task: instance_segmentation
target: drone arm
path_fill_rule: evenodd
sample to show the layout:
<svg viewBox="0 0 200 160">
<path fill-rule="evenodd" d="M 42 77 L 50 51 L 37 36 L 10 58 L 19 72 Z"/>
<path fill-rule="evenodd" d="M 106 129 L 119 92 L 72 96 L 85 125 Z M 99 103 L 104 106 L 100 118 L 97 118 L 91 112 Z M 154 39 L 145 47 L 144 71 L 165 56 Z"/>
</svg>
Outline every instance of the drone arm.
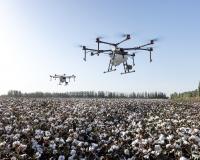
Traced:
<svg viewBox="0 0 200 160">
<path fill-rule="evenodd" d="M 130 36 L 128 37 L 127 37 L 123 40 L 117 43 L 116 42 L 116 46 L 128 40 L 130 40 Z"/>
<path fill-rule="evenodd" d="M 152 43 L 148 43 L 137 47 L 129 48 L 121 48 L 124 50 L 147 50 L 148 52 L 148 48 L 142 48 L 150 45 L 152 45 Z"/>
<path fill-rule="evenodd" d="M 111 45 L 114 46 L 116 46 L 116 44 L 107 42 L 101 41 L 100 40 L 96 42 L 99 44 L 100 43 Z"/>
</svg>

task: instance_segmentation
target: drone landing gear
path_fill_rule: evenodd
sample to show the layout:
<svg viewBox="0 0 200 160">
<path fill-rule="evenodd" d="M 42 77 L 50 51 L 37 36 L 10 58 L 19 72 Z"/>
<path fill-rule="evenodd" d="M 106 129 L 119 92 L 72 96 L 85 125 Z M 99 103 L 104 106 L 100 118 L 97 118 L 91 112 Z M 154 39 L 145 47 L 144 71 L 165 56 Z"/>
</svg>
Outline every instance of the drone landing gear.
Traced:
<svg viewBox="0 0 200 160">
<path fill-rule="evenodd" d="M 112 69 L 113 64 L 112 66 L 111 61 L 112 60 L 110 60 L 108 68 L 108 70 L 103 72 L 104 73 L 113 72 L 111 71 L 116 71 L 116 69 Z"/>
</svg>

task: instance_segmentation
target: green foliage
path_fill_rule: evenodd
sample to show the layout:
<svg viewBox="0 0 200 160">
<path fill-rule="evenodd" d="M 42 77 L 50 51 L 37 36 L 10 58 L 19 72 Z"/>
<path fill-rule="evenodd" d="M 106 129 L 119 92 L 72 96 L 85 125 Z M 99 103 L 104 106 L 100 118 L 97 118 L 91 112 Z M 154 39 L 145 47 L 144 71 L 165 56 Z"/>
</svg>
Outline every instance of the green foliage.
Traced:
<svg viewBox="0 0 200 160">
<path fill-rule="evenodd" d="M 199 80 L 198 92 L 198 96 L 200 97 L 200 82 Z"/>
<path fill-rule="evenodd" d="M 7 96 L 12 97 L 24 97 L 41 98 L 51 97 L 60 98 L 136 98 L 153 99 L 166 99 L 167 97 L 165 93 L 159 92 L 155 92 L 147 93 L 149 92 L 137 93 L 133 92 L 129 94 L 114 92 L 108 92 L 100 91 L 96 92 L 92 91 L 80 91 L 74 92 L 56 93 L 45 93 L 41 92 L 27 93 L 21 93 L 21 91 L 18 91 L 12 90 L 8 92 Z"/>
<path fill-rule="evenodd" d="M 191 98 L 196 99 L 199 97 L 200 97 L 200 81 L 198 87 L 196 90 L 192 91 L 191 91 L 180 93 L 174 92 L 176 93 L 171 94 L 171 97 L 170 95 L 171 99 L 187 99 Z"/>
</svg>

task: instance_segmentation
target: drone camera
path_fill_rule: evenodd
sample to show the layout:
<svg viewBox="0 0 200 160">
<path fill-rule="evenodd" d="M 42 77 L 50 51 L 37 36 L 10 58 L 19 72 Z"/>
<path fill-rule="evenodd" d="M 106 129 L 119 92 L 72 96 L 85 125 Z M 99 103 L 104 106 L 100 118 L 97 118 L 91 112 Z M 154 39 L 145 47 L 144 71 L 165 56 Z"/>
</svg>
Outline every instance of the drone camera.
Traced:
<svg viewBox="0 0 200 160">
<path fill-rule="evenodd" d="M 131 70 L 133 68 L 132 65 L 128 65 L 126 66 L 128 70 Z"/>
</svg>

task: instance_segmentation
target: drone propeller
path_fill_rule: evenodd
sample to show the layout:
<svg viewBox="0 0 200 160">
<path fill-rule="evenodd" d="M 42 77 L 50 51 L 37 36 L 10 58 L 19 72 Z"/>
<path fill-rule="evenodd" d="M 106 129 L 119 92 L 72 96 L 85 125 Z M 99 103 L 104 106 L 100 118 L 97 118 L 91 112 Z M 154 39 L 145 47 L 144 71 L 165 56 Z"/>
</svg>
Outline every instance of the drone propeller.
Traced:
<svg viewBox="0 0 200 160">
<path fill-rule="evenodd" d="M 133 36 L 132 32 L 131 34 L 124 33 L 120 33 L 116 35 L 119 36 L 117 37 L 124 38 L 131 39 L 131 36 Z"/>
<path fill-rule="evenodd" d="M 150 42 L 151 44 L 155 44 L 153 43 L 155 42 L 161 41 L 161 38 L 153 38 L 155 39 L 151 39 Z"/>
<path fill-rule="evenodd" d="M 99 43 L 99 41 L 102 41 L 100 40 L 106 37 L 104 36 L 97 36 L 95 39 L 96 42 Z"/>
<path fill-rule="evenodd" d="M 78 45 L 78 47 L 82 48 L 82 50 L 86 50 L 86 46 L 82 45 Z"/>
<path fill-rule="evenodd" d="M 132 38 L 131 37 L 131 35 L 129 34 L 122 34 L 121 37 L 128 39 Z"/>
</svg>

